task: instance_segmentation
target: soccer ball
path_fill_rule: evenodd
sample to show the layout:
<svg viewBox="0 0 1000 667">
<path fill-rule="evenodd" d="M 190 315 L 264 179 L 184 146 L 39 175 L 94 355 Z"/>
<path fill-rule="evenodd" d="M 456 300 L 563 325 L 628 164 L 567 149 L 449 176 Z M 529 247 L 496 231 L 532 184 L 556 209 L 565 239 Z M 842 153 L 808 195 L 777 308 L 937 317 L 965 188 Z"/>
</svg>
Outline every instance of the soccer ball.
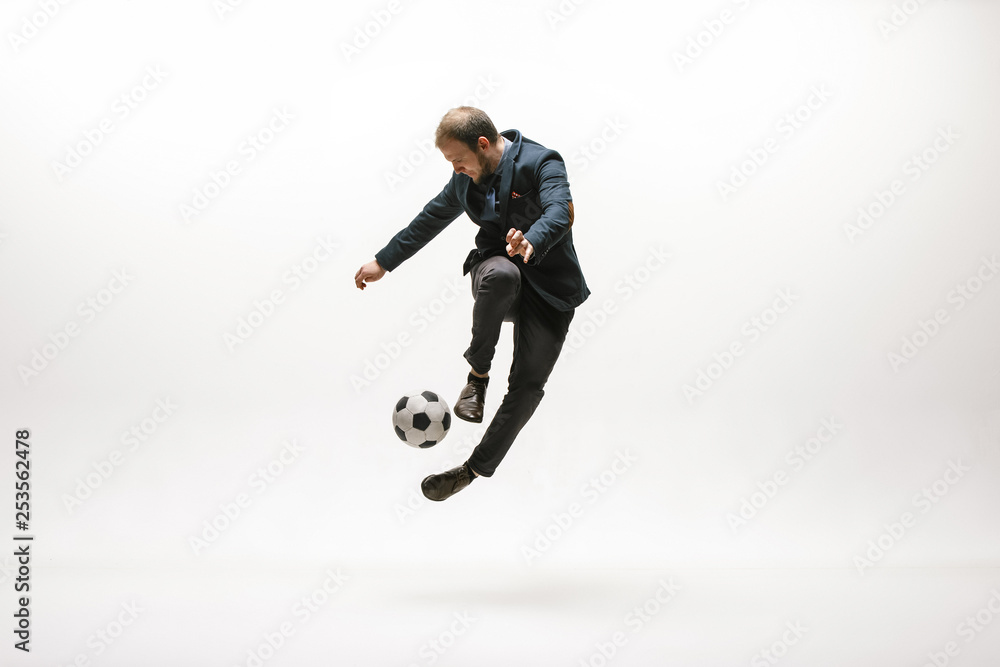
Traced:
<svg viewBox="0 0 1000 667">
<path fill-rule="evenodd" d="M 393 414 L 394 431 L 401 440 L 414 447 L 427 448 L 434 446 L 444 438 L 450 428 L 451 412 L 446 402 L 435 393 L 428 391 L 416 393 L 407 393 L 396 403 Z"/>
</svg>

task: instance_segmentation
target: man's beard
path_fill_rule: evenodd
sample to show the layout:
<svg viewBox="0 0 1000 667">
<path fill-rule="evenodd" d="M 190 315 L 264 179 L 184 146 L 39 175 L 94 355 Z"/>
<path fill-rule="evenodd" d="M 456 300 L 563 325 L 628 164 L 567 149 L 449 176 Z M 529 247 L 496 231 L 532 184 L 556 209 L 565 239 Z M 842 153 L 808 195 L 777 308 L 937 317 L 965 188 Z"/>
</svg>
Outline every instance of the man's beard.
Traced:
<svg viewBox="0 0 1000 667">
<path fill-rule="evenodd" d="M 491 164 L 485 152 L 476 156 L 480 168 L 480 172 L 478 176 L 474 181 L 475 184 L 479 185 L 494 174 L 499 163 L 498 159 L 496 163 Z"/>
</svg>

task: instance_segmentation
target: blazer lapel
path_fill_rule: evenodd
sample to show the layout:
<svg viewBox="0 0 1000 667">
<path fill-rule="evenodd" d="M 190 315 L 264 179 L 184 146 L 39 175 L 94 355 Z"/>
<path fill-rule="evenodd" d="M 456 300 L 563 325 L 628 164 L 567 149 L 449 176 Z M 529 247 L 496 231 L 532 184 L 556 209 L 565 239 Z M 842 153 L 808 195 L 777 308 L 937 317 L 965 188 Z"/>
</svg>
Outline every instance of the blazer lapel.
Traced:
<svg viewBox="0 0 1000 667">
<path fill-rule="evenodd" d="M 500 199 L 500 206 L 499 217 L 504 237 L 506 237 L 506 220 L 507 210 L 511 192 L 514 167 L 514 162 L 521 146 L 521 136 L 519 132 L 514 129 L 515 137 L 511 140 L 512 145 L 507 154 L 501 177 L 500 189 L 497 194 Z"/>
</svg>

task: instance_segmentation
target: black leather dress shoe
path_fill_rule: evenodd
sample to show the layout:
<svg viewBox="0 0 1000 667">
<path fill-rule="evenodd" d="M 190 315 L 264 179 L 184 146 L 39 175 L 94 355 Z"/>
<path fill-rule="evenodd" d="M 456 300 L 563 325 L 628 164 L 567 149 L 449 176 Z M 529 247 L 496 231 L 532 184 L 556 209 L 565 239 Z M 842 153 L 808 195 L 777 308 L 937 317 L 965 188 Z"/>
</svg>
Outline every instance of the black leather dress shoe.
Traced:
<svg viewBox="0 0 1000 667">
<path fill-rule="evenodd" d="M 486 383 L 470 380 L 461 392 L 459 398 L 456 402 L 454 408 L 454 414 L 462 420 L 474 423 L 481 423 L 483 419 L 484 405 L 486 389 Z"/>
<path fill-rule="evenodd" d="M 469 485 L 472 481 L 469 471 L 464 464 L 453 469 L 426 477 L 421 484 L 421 488 L 425 497 L 434 501 L 443 501 Z"/>
</svg>

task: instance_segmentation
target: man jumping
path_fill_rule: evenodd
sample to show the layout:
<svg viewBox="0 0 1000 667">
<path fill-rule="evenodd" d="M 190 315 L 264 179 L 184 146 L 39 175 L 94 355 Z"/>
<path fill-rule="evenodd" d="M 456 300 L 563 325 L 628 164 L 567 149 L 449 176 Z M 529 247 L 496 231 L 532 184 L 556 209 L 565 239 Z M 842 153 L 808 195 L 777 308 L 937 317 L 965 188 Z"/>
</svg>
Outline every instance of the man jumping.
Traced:
<svg viewBox="0 0 1000 667">
<path fill-rule="evenodd" d="M 559 355 L 576 308 L 590 295 L 575 250 L 571 229 L 574 212 L 564 161 L 557 151 L 549 150 L 512 129 L 499 134 L 489 117 L 479 109 L 464 106 L 449 110 L 437 128 L 435 144 L 455 170 L 444 189 L 355 275 L 356 286 L 361 290 L 410 258 L 463 212 L 479 227 L 475 247 L 464 262 L 464 274 L 470 274 L 474 300 L 471 344 L 463 355 L 471 366 L 467 381 L 454 407 L 455 416 L 470 422 L 482 422 L 490 369 L 503 321 L 512 322 L 514 343 L 507 393 L 479 444 L 464 465 L 425 478 L 420 487 L 429 500 L 442 501 L 469 485 L 476 476 L 491 477 L 542 398 L 544 386 Z"/>
</svg>

